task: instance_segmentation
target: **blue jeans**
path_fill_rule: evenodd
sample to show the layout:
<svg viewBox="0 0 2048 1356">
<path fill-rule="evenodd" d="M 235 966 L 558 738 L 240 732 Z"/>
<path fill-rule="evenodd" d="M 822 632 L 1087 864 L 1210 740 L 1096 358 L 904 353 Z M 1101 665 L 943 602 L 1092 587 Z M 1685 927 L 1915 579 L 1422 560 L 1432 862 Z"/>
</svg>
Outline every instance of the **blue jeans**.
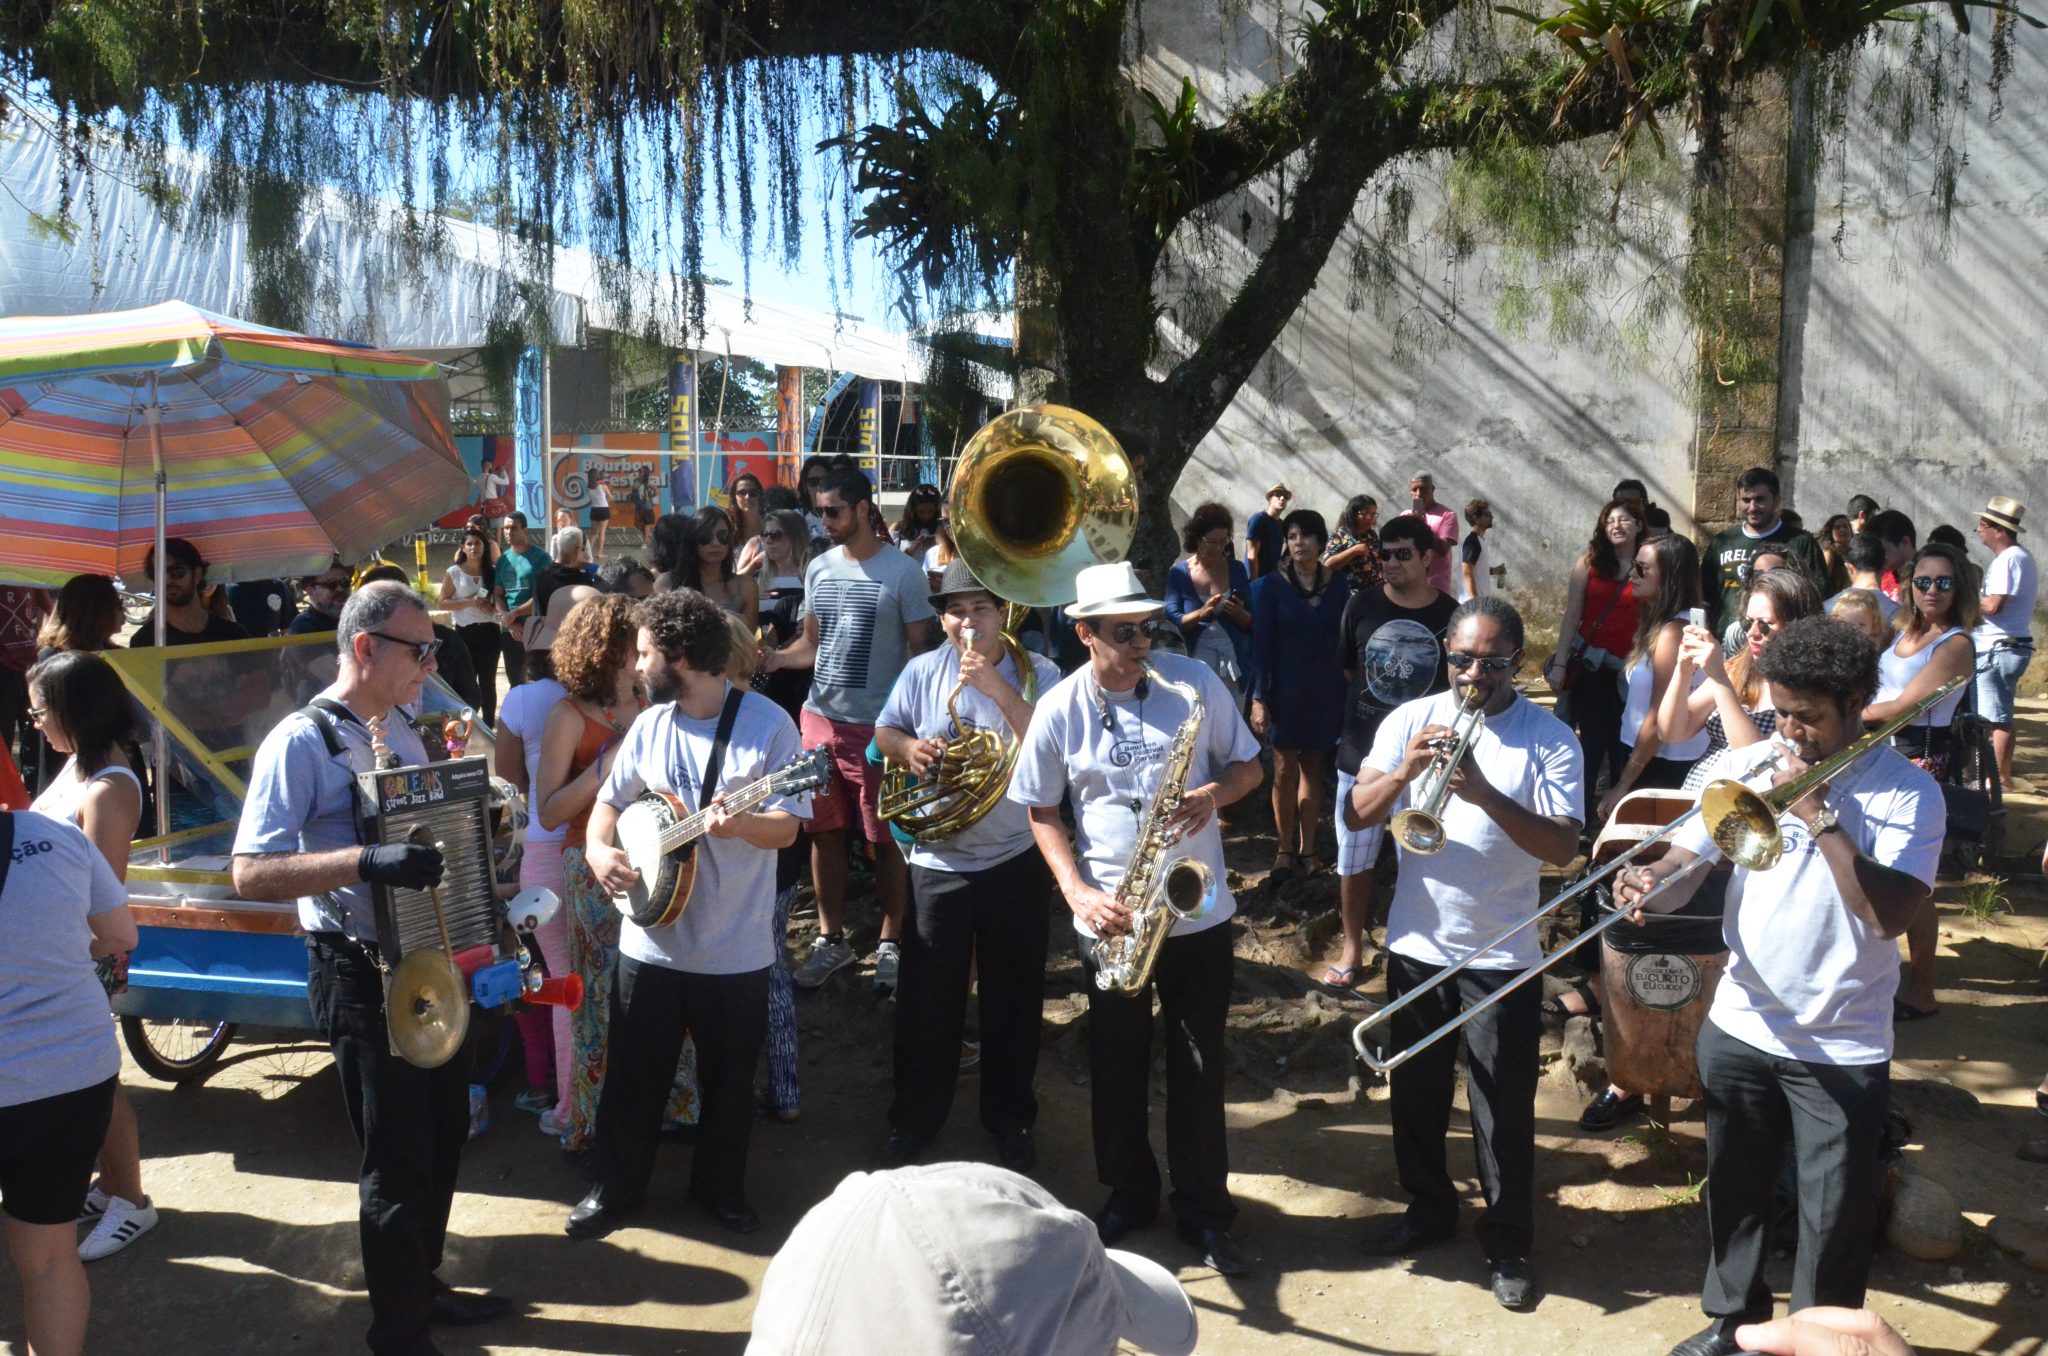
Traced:
<svg viewBox="0 0 2048 1356">
<path fill-rule="evenodd" d="M 2032 658 L 2031 644 L 2013 645 L 1998 643 L 1981 659 L 1975 686 L 1978 712 L 1985 721 L 1994 726 L 2010 726 L 2014 719 L 2014 701 L 2019 680 Z"/>
</svg>

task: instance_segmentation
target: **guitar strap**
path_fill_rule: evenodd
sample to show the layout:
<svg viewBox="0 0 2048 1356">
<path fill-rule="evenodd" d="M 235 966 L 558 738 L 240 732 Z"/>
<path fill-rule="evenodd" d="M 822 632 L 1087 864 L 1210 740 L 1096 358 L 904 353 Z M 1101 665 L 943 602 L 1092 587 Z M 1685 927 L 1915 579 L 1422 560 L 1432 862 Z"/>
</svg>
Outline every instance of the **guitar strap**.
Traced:
<svg viewBox="0 0 2048 1356">
<path fill-rule="evenodd" d="M 743 689 L 732 685 L 728 692 L 714 736 L 714 741 L 706 762 L 700 786 L 700 811 L 708 806 L 715 796 L 724 758 L 745 693 Z"/>
</svg>

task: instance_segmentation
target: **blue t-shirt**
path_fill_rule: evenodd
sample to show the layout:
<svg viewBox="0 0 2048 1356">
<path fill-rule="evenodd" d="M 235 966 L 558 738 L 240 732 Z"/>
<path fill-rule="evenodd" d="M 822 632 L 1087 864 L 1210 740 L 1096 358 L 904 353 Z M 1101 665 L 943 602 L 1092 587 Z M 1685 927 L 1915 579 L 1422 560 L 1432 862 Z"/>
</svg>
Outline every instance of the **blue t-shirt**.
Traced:
<svg viewBox="0 0 2048 1356">
<path fill-rule="evenodd" d="M 306 714 L 294 711 L 273 729 L 256 752 L 233 850 L 236 856 L 323 851 L 358 844 L 356 773 L 374 768 L 371 735 L 361 722 L 330 715 L 330 721 L 343 746 L 342 756 L 331 756 L 320 731 Z M 300 925 L 307 931 L 342 931 L 359 940 L 375 940 L 373 897 L 367 884 L 357 883 L 327 894 L 298 899 Z M 394 709 L 386 723 L 386 744 L 405 766 L 427 762 L 424 745 L 401 711 Z"/>
<path fill-rule="evenodd" d="M 73 824 L 24 810 L 14 814 L 14 841 L 5 888 L 0 894 L 0 1028 L 0 1106 L 15 1106 L 88 1088 L 119 1074 L 120 1058 L 104 990 L 96 977 L 88 918 L 127 904 L 126 891 L 97 847 Z"/>
<path fill-rule="evenodd" d="M 495 568 L 495 584 L 504 593 L 504 605 L 507 610 L 513 610 L 527 602 L 531 596 L 533 581 L 538 573 L 552 564 L 552 557 L 544 550 L 536 546 L 531 546 L 523 552 L 507 549 L 501 555 Z"/>
</svg>

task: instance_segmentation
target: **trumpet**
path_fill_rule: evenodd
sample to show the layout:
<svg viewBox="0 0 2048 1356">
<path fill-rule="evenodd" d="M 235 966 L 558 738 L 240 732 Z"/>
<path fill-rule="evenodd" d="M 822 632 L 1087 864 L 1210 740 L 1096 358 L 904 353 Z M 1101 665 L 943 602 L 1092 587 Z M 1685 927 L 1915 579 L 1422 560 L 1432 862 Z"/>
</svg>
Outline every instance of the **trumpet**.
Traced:
<svg viewBox="0 0 2048 1356">
<path fill-rule="evenodd" d="M 1459 707 L 1450 735 L 1433 741 L 1434 758 L 1418 781 L 1416 804 L 1395 814 L 1388 825 L 1396 840 L 1411 853 L 1426 855 L 1441 851 L 1447 839 L 1441 816 L 1450 795 L 1452 776 L 1487 723 L 1477 697 L 1469 694 Z"/>
<path fill-rule="evenodd" d="M 1019 741 L 1006 732 L 970 726 L 962 721 L 956 708 L 967 682 L 962 675 L 948 695 L 947 709 L 952 731 L 936 766 L 922 780 L 894 761 L 886 761 L 877 814 L 921 844 L 942 841 L 977 823 L 1003 799 L 1019 752 Z M 1037 676 L 1030 657 L 1009 630 L 998 633 L 1022 680 L 1021 695 L 1027 705 L 1036 702 Z M 976 630 L 964 628 L 964 650 L 971 650 L 976 642 Z"/>
<path fill-rule="evenodd" d="M 1722 778 L 1708 784 L 1697 805 L 1554 897 L 1551 901 L 1435 975 L 1429 981 L 1368 1016 L 1354 1028 L 1353 1043 L 1357 1058 L 1376 1072 L 1388 1073 L 1557 965 L 1563 959 L 1636 911 L 1619 908 L 1543 957 L 1541 961 L 1407 1047 L 1390 1055 L 1375 1052 L 1365 1034 L 1452 979 L 1479 957 L 1493 951 L 1613 877 L 1653 845 L 1660 844 L 1695 817 L 1704 817 L 1716 847 L 1729 861 L 1748 870 L 1768 870 L 1777 864 L 1783 852 L 1782 815 L 1791 807 L 1952 694 L 1972 677 L 1967 673 L 1948 682 L 1915 705 L 1784 784 L 1759 791 L 1738 778 Z M 1755 777 L 1774 772 L 1783 762 L 1783 753 L 1775 752 L 1745 775 Z M 1704 856 L 1660 884 L 1658 894 L 1712 860 Z"/>
</svg>

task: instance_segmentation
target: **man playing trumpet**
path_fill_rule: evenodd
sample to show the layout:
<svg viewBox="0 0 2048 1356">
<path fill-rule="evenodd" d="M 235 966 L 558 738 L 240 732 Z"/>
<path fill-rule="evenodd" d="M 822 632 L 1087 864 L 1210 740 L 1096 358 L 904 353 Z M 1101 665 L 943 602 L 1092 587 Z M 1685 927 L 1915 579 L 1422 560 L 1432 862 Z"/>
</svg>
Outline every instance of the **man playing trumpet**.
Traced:
<svg viewBox="0 0 2048 1356">
<path fill-rule="evenodd" d="M 994 792 L 994 809 L 943 837 L 909 843 L 910 914 L 903 938 L 894 1043 L 894 1097 L 883 1157 L 891 1168 L 914 1161 L 942 1128 L 958 1079 L 968 986 L 978 964 L 982 1059 L 981 1122 L 998 1140 L 1004 1166 L 1028 1172 L 1036 1157 L 1030 1132 L 1038 1112 L 1033 1083 L 1040 1044 L 1051 876 L 1034 843 L 1027 810 L 993 789 L 968 780 L 956 789 L 962 795 Z M 976 580 L 964 560 L 948 563 L 931 598 L 949 644 L 911 659 L 895 683 L 877 720 L 875 742 L 883 756 L 927 785 L 943 772 L 947 747 L 971 731 L 988 732 L 1013 748 L 1022 741 L 1033 712 L 1021 691 L 1027 684 L 1004 642 L 1005 605 Z M 1036 691 L 1048 690 L 1060 679 L 1052 661 L 1019 650 L 1036 671 Z"/>
<path fill-rule="evenodd" d="M 1671 1356 L 1725 1356 L 1738 1351 L 1737 1327 L 1770 1320 L 1773 1296 L 1764 1276 L 1775 1183 L 1788 1148 L 1797 1153 L 1799 1233 L 1789 1309 L 1862 1306 L 1876 1221 L 1892 1042 L 1891 1004 L 1899 979 L 1896 939 L 1928 902 L 1945 831 L 1944 798 L 1932 777 L 1893 749 L 1878 745 L 1786 808 L 1778 864 L 1764 871 L 1737 866 L 1727 887 L 1724 934 L 1731 953 L 1695 1047 L 1705 1109 L 1709 1160 L 1705 1192 L 1712 1251 L 1701 1303 L 1712 1324 L 1674 1347 Z M 1864 731 L 1862 712 L 1878 685 L 1876 655 L 1866 635 L 1845 623 L 1812 616 L 1786 624 L 1758 660 L 1777 707 L 1779 741 L 1731 751 L 1722 773 L 1740 778 L 1777 754 L 1774 784 L 1783 785 L 1845 749 Z M 1623 872 L 1615 891 L 1618 907 L 1669 913 L 1689 899 L 1701 875 L 1694 871 L 1659 894 L 1659 884 L 1717 849 L 1743 822 L 1690 822 L 1656 864 Z"/>
<path fill-rule="evenodd" d="M 1452 690 L 1405 703 L 1382 720 L 1344 810 L 1353 831 L 1384 823 L 1400 808 L 1418 808 L 1418 778 L 1425 789 L 1447 774 L 1450 793 L 1431 809 L 1440 825 L 1440 847 L 1416 828 L 1394 825 L 1401 866 L 1387 926 L 1389 999 L 1427 989 L 1389 1018 L 1394 1045 L 1403 1049 L 1514 981 L 1543 958 L 1535 927 L 1526 929 L 1440 985 L 1431 980 L 1538 908 L 1541 865 L 1563 865 L 1577 856 L 1584 761 L 1577 740 L 1563 723 L 1521 696 L 1513 684 L 1523 647 L 1523 621 L 1507 602 L 1491 596 L 1462 604 L 1450 618 L 1446 647 Z M 1469 1098 L 1477 1166 L 1487 1206 L 1477 1234 L 1491 1265 L 1493 1295 L 1507 1309 L 1532 1305 L 1534 1102 L 1539 1070 L 1540 985 L 1526 984 L 1470 1021 L 1463 1033 L 1469 1052 Z M 1447 1239 L 1455 1232 L 1459 1201 L 1447 1167 L 1446 1138 L 1455 1091 L 1456 1042 L 1445 1039 L 1391 1073 L 1392 1127 L 1399 1178 L 1411 1201 L 1404 1215 L 1380 1223 L 1363 1244 L 1375 1256 L 1402 1256 Z M 1440 765 L 1455 729 L 1475 709 L 1483 718 L 1461 759 L 1447 769 Z"/>
</svg>

